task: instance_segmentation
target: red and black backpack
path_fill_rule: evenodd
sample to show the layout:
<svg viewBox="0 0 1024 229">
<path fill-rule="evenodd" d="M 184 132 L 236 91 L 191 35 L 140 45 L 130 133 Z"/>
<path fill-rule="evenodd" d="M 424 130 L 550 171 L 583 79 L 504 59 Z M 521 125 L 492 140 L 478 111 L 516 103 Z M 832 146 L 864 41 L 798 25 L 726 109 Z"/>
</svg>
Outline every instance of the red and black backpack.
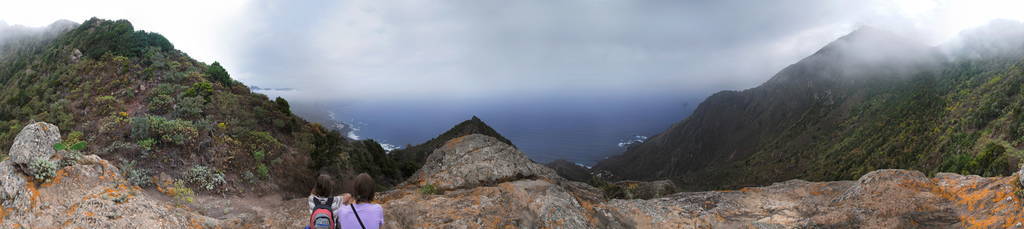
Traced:
<svg viewBox="0 0 1024 229">
<path fill-rule="evenodd" d="M 336 229 L 336 219 L 331 208 L 333 204 L 334 198 L 330 197 L 323 201 L 316 197 L 313 197 L 314 210 L 310 216 L 309 223 L 309 229 Z"/>
</svg>

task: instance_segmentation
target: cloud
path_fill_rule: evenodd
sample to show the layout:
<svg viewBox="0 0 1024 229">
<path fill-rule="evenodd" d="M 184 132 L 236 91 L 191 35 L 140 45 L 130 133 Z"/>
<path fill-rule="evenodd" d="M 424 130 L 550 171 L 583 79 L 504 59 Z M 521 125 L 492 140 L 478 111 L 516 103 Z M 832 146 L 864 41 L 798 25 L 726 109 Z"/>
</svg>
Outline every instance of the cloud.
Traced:
<svg viewBox="0 0 1024 229">
<path fill-rule="evenodd" d="M 626 94 L 702 90 L 741 89 L 756 86 L 784 67 L 812 53 L 829 42 L 861 26 L 868 25 L 896 32 L 932 45 L 939 43 L 966 26 L 975 26 L 976 22 L 953 21 L 949 18 L 973 18 L 976 12 L 955 11 L 952 7 L 964 7 L 961 1 L 824 1 L 802 0 L 762 2 L 738 1 L 649 1 L 635 2 L 611 1 L 356 1 L 332 4 L 253 2 L 236 24 L 248 24 L 232 42 L 243 80 L 259 85 L 296 88 L 307 93 L 296 93 L 297 97 L 334 99 L 377 100 L 430 97 L 437 98 L 456 98 L 498 96 L 539 96 L 572 93 L 592 94 L 607 93 Z"/>
<path fill-rule="evenodd" d="M 622 1 L 588 0 L 545 1 L 537 0 L 509 1 L 420 1 L 416 0 L 288 1 L 253 0 L 146 3 L 123 0 L 111 0 L 96 2 L 68 1 L 54 4 L 15 0 L 0 10 L 0 19 L 12 24 L 40 26 L 61 18 L 82 21 L 92 16 L 130 19 L 138 28 L 162 33 L 182 50 L 205 62 L 220 61 L 236 78 L 251 85 L 269 88 L 295 88 L 288 94 L 292 100 L 401 100 L 431 98 L 463 99 L 468 98 L 614 94 L 643 96 L 684 91 L 711 91 L 749 88 L 764 82 L 776 72 L 810 54 L 831 41 L 865 24 L 936 46 L 964 29 L 979 26 L 994 18 L 1023 19 L 1024 3 L 1014 0 L 904 0 L 832 1 L 804 0 L 758 1 Z"/>
</svg>

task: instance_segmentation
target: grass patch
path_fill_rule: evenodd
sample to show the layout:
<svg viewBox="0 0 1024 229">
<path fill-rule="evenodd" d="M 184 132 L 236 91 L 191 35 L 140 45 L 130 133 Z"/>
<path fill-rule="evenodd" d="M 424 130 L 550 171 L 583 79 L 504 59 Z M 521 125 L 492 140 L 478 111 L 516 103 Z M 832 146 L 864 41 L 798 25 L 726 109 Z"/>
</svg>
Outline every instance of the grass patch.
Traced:
<svg viewBox="0 0 1024 229">
<path fill-rule="evenodd" d="M 420 187 L 419 190 L 420 193 L 426 195 L 435 195 L 440 194 L 440 190 L 439 190 L 432 184 L 427 184 L 425 185 Z"/>
</svg>

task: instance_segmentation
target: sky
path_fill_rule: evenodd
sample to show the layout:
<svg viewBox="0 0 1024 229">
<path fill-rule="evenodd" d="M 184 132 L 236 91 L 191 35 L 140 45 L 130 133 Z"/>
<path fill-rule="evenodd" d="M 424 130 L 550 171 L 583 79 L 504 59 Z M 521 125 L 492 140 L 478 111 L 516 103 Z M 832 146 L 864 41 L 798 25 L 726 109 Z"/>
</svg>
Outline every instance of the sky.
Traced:
<svg viewBox="0 0 1024 229">
<path fill-rule="evenodd" d="M 94 17 L 129 20 L 139 29 L 161 33 L 188 55 L 208 63 L 219 60 L 235 78 L 247 84 L 267 88 L 291 88 L 295 91 L 284 94 L 294 100 L 408 101 L 503 97 L 536 97 L 606 95 L 639 97 L 670 93 L 751 88 L 770 78 L 774 73 L 808 55 L 829 42 L 862 26 L 878 27 L 934 46 L 965 30 L 998 18 L 1024 20 L 1024 0 L 899 0 L 833 1 L 809 0 L 751 1 L 613 1 L 609 0 L 439 1 L 402 0 L 308 1 L 268 1 L 264 0 L 172 1 L 103 0 L 95 1 L 0 1 L 1 24 L 41 27 L 63 18 L 78 22 Z"/>
</svg>

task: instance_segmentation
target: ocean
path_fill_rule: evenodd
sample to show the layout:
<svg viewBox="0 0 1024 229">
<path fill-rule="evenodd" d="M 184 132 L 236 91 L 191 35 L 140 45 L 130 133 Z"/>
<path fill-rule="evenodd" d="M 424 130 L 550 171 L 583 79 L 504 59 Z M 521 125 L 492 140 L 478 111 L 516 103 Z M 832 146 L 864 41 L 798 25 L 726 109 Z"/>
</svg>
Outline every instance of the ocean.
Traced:
<svg viewBox="0 0 1024 229">
<path fill-rule="evenodd" d="M 601 159 L 623 152 L 627 144 L 639 142 L 666 129 L 671 125 L 682 120 L 693 111 L 703 96 L 659 96 L 639 98 L 594 98 L 580 97 L 529 99 L 496 99 L 450 102 L 426 102 L 422 101 L 388 102 L 375 101 L 355 102 L 322 102 L 290 101 L 295 112 L 308 119 L 344 129 L 348 137 L 356 139 L 375 139 L 386 148 L 403 147 L 422 143 L 442 133 L 457 124 L 475 115 L 508 139 L 534 161 L 544 163 L 559 159 L 563 159 L 587 166 L 591 166 Z"/>
</svg>

